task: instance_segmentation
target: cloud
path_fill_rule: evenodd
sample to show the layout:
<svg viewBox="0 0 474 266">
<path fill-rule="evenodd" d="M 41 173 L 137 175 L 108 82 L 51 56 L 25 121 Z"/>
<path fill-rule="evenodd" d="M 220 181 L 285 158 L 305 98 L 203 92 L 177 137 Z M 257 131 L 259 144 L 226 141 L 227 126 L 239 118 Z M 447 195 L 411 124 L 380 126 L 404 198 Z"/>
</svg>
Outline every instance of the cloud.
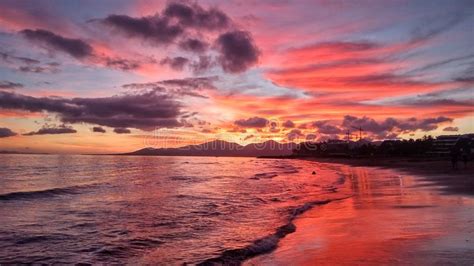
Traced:
<svg viewBox="0 0 474 266">
<path fill-rule="evenodd" d="M 105 57 L 103 59 L 105 66 L 116 69 L 127 71 L 134 70 L 140 67 L 141 66 L 140 62 L 134 60 L 130 60 L 117 57 L 113 58 L 114 57 Z"/>
<path fill-rule="evenodd" d="M 103 19 L 95 20 L 116 30 L 130 37 L 134 37 L 151 42 L 155 44 L 169 44 L 185 33 L 189 29 L 196 29 L 209 31 L 213 31 L 227 28 L 230 24 L 230 20 L 228 16 L 217 8 L 204 9 L 196 3 L 195 4 L 181 3 L 169 3 L 165 8 L 161 14 L 158 13 L 152 16 L 136 17 L 132 17 L 125 15 L 120 15 L 112 14 Z M 188 39 L 181 42 L 182 49 L 198 52 L 202 52 L 205 47 L 204 42 L 194 39 Z M 178 23 L 173 23 L 176 19 Z"/>
<path fill-rule="evenodd" d="M 213 83 L 218 80 L 218 76 L 212 76 L 208 77 L 201 77 L 189 78 L 177 79 L 163 80 L 156 83 L 166 86 L 174 86 L 182 88 L 191 89 L 212 89 L 212 90 L 216 89 L 216 88 Z"/>
<path fill-rule="evenodd" d="M 259 117 L 252 117 L 252 118 L 236 120 L 234 123 L 235 125 L 246 128 L 262 128 L 267 126 L 269 122 L 267 119 Z"/>
<path fill-rule="evenodd" d="M 313 126 L 317 128 L 318 132 L 321 134 L 338 134 L 342 133 L 342 130 L 336 126 L 331 124 L 330 123 L 329 121 L 325 120 L 321 121 L 316 121 L 312 123 Z"/>
<path fill-rule="evenodd" d="M 168 57 L 167 57 L 160 61 L 160 64 L 163 65 L 167 65 L 171 67 L 172 69 L 177 70 L 183 70 L 185 66 L 189 61 L 190 60 L 184 57 L 179 56 L 177 57 L 172 57 L 174 58 Z"/>
<path fill-rule="evenodd" d="M 12 82 L 4 80 L 1 80 L 0 83 L 0 90 L 3 89 L 13 89 L 22 88 L 24 84 Z"/>
<path fill-rule="evenodd" d="M 14 132 L 8 128 L 1 128 L 0 126 L 0 138 L 3 138 L 15 136 L 18 134 Z"/>
<path fill-rule="evenodd" d="M 410 43 L 417 43 L 426 41 L 435 37 L 451 29 L 457 25 L 464 21 L 473 13 L 466 10 L 459 10 L 459 11 L 447 15 L 441 16 L 438 15 L 430 17 L 424 19 L 423 23 L 421 23 L 422 26 L 416 28 L 412 31 L 412 35 Z"/>
<path fill-rule="evenodd" d="M 218 61 L 219 63 L 226 72 L 235 73 L 243 72 L 244 71 L 258 62 L 260 52 L 254 43 L 252 36 L 247 31 L 230 31 L 220 35 L 216 41 L 216 45 L 220 54 Z"/>
<path fill-rule="evenodd" d="M 55 51 L 60 51 L 69 55 L 77 59 L 82 59 L 86 57 L 91 56 L 93 52 L 93 48 L 89 44 L 84 41 L 80 39 L 76 39 L 68 38 L 61 36 L 49 31 L 40 29 L 34 30 L 26 29 L 19 32 L 29 40 L 35 43 L 42 44 Z"/>
<path fill-rule="evenodd" d="M 59 64 L 54 62 L 52 63 L 47 63 L 43 65 L 39 66 L 30 65 L 24 66 L 19 66 L 17 70 L 21 72 L 28 73 L 56 73 L 60 71 L 58 67 L 60 65 Z"/>
<path fill-rule="evenodd" d="M 444 131 L 449 132 L 455 132 L 459 131 L 459 128 L 458 127 L 454 127 L 450 126 L 451 127 L 446 127 L 442 130 Z"/>
<path fill-rule="evenodd" d="M 93 127 L 92 130 L 93 132 L 98 133 L 106 133 L 106 130 L 104 128 L 100 127 Z"/>
<path fill-rule="evenodd" d="M 182 70 L 187 63 L 195 74 L 202 73 L 217 64 L 213 53 L 206 53 L 211 47 L 207 39 L 214 40 L 213 49 L 217 49 L 218 55 L 217 62 L 226 72 L 233 73 L 242 72 L 257 63 L 260 54 L 249 32 L 238 30 L 238 28 L 225 13 L 215 7 L 205 8 L 196 3 L 178 2 L 172 2 L 167 4 L 163 10 L 151 16 L 137 17 L 112 14 L 103 19 L 91 20 L 97 21 L 127 36 L 143 40 L 155 45 L 175 45 L 180 50 L 200 55 L 196 61 L 181 56 L 175 57 L 168 57 L 162 60 L 160 64 L 165 64 L 176 70 Z"/>
<path fill-rule="evenodd" d="M 130 37 L 136 37 L 157 44 L 168 44 L 175 40 L 180 35 L 183 33 L 183 28 L 178 25 L 171 25 L 168 18 L 159 16 L 157 13 L 156 15 L 137 18 L 135 18 L 125 15 L 110 15 L 104 19 L 99 20 L 104 24 L 113 28 Z"/>
<path fill-rule="evenodd" d="M 117 134 L 129 134 L 132 132 L 129 129 L 125 128 L 114 128 L 114 132 Z"/>
<path fill-rule="evenodd" d="M 38 60 L 25 57 L 20 57 L 3 52 L 0 52 L 0 59 L 3 61 L 11 63 L 17 62 L 15 63 L 32 64 L 38 64 L 41 62 Z"/>
<path fill-rule="evenodd" d="M 203 98 L 208 98 L 205 96 L 199 93 L 206 90 L 215 90 L 216 88 L 213 83 L 218 79 L 215 75 L 210 77 L 199 77 L 191 78 L 175 79 L 163 80 L 155 82 L 139 83 L 133 83 L 122 85 L 123 88 L 128 89 L 138 90 L 151 89 L 157 90 L 165 92 L 169 95 L 180 96 L 187 96 Z"/>
<path fill-rule="evenodd" d="M 419 119 L 415 118 L 403 119 L 398 119 L 389 117 L 384 120 L 379 122 L 371 118 L 365 116 L 361 118 L 353 117 L 355 116 L 346 115 L 343 120 L 341 126 L 350 130 L 353 130 L 358 128 L 362 128 L 363 132 L 374 134 L 381 138 L 394 134 L 407 133 L 419 130 L 424 131 L 424 132 L 433 130 L 438 128 L 439 124 L 453 121 L 453 119 L 447 117 L 441 116 L 433 118 L 429 118 Z"/>
<path fill-rule="evenodd" d="M 317 135 L 315 134 L 307 134 L 306 136 L 306 140 L 308 141 L 312 141 L 316 139 L 317 137 Z"/>
<path fill-rule="evenodd" d="M 251 135 L 247 135 L 244 139 L 244 141 L 251 139 L 255 137 L 252 133 Z"/>
<path fill-rule="evenodd" d="M 169 95 L 163 93 L 158 90 L 149 90 L 136 93 L 130 93 L 108 97 L 96 98 L 74 98 L 70 99 L 55 97 L 35 97 L 3 91 L 0 91 L 0 108 L 7 109 L 21 110 L 33 112 L 47 112 L 57 114 L 62 122 L 67 123 L 86 123 L 117 128 L 135 128 L 145 130 L 151 130 L 164 127 L 171 128 L 181 126 L 181 122 L 178 121 L 179 117 L 184 114 L 181 110 L 182 104 Z"/>
<path fill-rule="evenodd" d="M 409 106 L 424 107 L 447 106 L 461 106 L 468 107 L 474 105 L 474 100 L 472 96 L 472 88 L 455 88 L 453 89 L 447 89 L 435 91 L 429 93 L 414 95 L 410 95 L 401 97 L 391 98 L 368 102 L 368 104 L 382 105 L 389 106 Z"/>
<path fill-rule="evenodd" d="M 209 45 L 209 44 L 201 40 L 194 38 L 187 38 L 179 43 L 179 47 L 183 50 L 185 51 L 189 51 L 195 53 L 202 53 L 206 51 L 208 49 Z"/>
<path fill-rule="evenodd" d="M 216 30 L 223 29 L 227 28 L 230 24 L 230 18 L 224 13 L 220 10 L 216 8 L 205 9 L 195 3 L 194 4 L 180 3 L 175 2 L 168 4 L 162 14 L 168 18 L 174 18 L 178 19 L 180 25 L 184 27 L 188 27 L 208 30 L 211 31 Z"/>
<path fill-rule="evenodd" d="M 59 72 L 59 68 L 58 68 L 60 64 L 56 62 L 43 63 L 38 60 L 30 58 L 16 56 L 12 54 L 4 52 L 0 52 L 0 63 L 8 67 L 24 73 L 55 73 Z"/>
<path fill-rule="evenodd" d="M 141 65 L 140 61 L 116 57 L 111 57 L 97 54 L 94 50 L 92 46 L 83 40 L 64 37 L 52 32 L 40 29 L 34 30 L 27 29 L 20 32 L 24 36 L 33 43 L 41 45 L 54 52 L 60 51 L 84 62 L 95 64 L 100 64 L 107 67 L 120 70 L 127 71 L 138 69 Z M 48 63 L 44 65 L 37 65 L 40 61 L 18 67 L 18 70 L 22 72 L 41 73 L 54 73 L 59 71 L 58 68 L 59 64 L 55 62 Z"/>
<path fill-rule="evenodd" d="M 58 127 L 54 127 L 44 126 L 40 129 L 37 131 L 30 132 L 22 135 L 24 135 L 24 136 L 43 135 L 54 134 L 52 135 L 61 134 L 69 134 L 76 133 L 78 132 L 74 129 L 65 125 L 61 125 Z"/>
<path fill-rule="evenodd" d="M 302 131 L 298 129 L 294 129 L 290 131 L 287 135 L 288 140 L 293 141 L 293 140 L 301 138 L 305 136 L 302 132 Z"/>
<path fill-rule="evenodd" d="M 289 120 L 285 121 L 282 125 L 283 127 L 288 128 L 294 128 L 295 126 L 294 122 L 290 121 L 292 120 Z"/>
</svg>

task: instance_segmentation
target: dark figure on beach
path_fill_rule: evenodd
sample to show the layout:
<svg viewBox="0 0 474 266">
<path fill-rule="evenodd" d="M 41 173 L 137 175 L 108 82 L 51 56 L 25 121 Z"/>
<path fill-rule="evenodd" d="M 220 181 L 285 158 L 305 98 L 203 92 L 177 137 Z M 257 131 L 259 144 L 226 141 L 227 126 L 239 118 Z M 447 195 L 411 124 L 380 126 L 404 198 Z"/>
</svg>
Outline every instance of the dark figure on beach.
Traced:
<svg viewBox="0 0 474 266">
<path fill-rule="evenodd" d="M 454 147 L 451 151 L 451 156 L 452 168 L 454 169 L 458 169 L 458 165 L 459 153 L 460 153 L 458 148 L 456 147 Z"/>
</svg>

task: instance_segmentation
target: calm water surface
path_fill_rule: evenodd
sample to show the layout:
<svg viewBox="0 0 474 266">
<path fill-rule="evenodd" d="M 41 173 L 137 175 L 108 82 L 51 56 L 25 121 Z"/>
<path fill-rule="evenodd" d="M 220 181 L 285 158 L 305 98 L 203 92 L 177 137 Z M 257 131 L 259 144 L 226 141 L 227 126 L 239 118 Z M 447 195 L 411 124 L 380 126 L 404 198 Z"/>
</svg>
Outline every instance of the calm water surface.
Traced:
<svg viewBox="0 0 474 266">
<path fill-rule="evenodd" d="M 226 250 L 244 249 L 251 247 L 254 252 L 264 252 L 276 244 L 275 232 L 282 226 L 286 225 L 298 214 L 319 201 L 343 198 L 351 194 L 344 186 L 345 176 L 337 166 L 297 160 L 272 160 L 249 158 L 91 156 L 75 155 L 0 155 L 0 262 L 16 263 L 117 263 L 168 264 L 197 263 L 220 256 Z"/>
</svg>

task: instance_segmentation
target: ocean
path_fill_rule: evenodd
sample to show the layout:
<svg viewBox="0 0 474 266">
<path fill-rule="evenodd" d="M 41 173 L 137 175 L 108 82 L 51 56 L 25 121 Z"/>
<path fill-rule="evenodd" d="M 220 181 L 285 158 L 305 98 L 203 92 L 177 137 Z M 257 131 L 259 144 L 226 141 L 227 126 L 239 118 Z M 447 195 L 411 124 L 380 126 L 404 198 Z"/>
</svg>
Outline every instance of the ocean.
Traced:
<svg viewBox="0 0 474 266">
<path fill-rule="evenodd" d="M 297 160 L 218 157 L 168 157 L 61 155 L 0 155 L 0 258 L 0 263 L 77 263 L 106 264 L 120 263 L 139 264 L 196 264 L 216 261 L 237 262 L 273 250 L 281 239 L 295 230 L 293 220 L 310 208 L 347 198 L 352 194 L 344 185 L 347 176 L 337 165 Z"/>
</svg>

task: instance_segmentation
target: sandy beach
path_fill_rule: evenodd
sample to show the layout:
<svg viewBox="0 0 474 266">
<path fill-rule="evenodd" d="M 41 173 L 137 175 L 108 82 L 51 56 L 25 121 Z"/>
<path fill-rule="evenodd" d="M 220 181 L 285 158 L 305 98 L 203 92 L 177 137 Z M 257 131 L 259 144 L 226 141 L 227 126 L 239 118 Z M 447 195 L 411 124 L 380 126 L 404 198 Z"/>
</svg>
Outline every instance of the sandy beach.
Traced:
<svg viewBox="0 0 474 266">
<path fill-rule="evenodd" d="M 377 167 L 373 166 L 369 167 L 360 165 L 374 165 L 376 161 L 366 160 L 337 161 L 344 164 L 341 171 L 346 177 L 346 182 L 337 189 L 354 195 L 348 199 L 313 208 L 294 221 L 296 231 L 282 239 L 274 252 L 246 261 L 246 265 L 401 265 L 472 265 L 474 261 L 474 203 L 472 181 L 472 168 L 457 170 L 452 170 L 449 162 L 442 161 L 422 162 L 390 159 L 377 161 Z M 327 159 L 326 162 L 334 163 L 336 161 Z"/>
</svg>

